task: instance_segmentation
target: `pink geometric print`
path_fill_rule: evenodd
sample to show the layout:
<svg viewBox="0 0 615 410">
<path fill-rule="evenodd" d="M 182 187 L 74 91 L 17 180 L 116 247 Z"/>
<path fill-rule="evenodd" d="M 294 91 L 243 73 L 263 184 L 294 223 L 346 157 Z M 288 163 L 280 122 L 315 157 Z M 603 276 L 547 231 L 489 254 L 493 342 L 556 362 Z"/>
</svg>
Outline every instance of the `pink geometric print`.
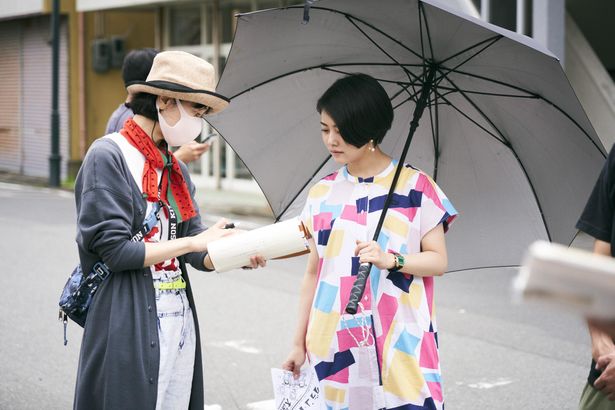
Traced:
<svg viewBox="0 0 615 410">
<path fill-rule="evenodd" d="M 352 410 L 362 408 L 406 408 L 429 397 L 433 399 L 435 409 L 442 409 L 443 392 L 440 380 L 441 375 L 436 341 L 437 337 L 435 321 L 434 279 L 415 277 L 415 281 L 425 302 L 409 304 L 400 295 L 404 291 L 394 284 L 394 279 L 409 280 L 407 275 L 391 276 L 387 270 L 372 271 L 362 302 L 368 323 L 362 321 L 363 314 L 353 317 L 344 312 L 356 277 L 350 274 L 357 269 L 357 259 L 354 255 L 355 239 L 371 237 L 378 221 L 379 201 L 387 195 L 389 186 L 369 181 L 358 182 L 342 169 L 324 178 L 318 195 L 308 198 L 304 209 L 305 217 L 311 219 L 314 234 L 321 233 L 321 243 L 316 244 L 318 255 L 318 283 L 323 281 L 337 288 L 336 300 L 330 307 L 332 315 L 339 315 L 335 329 L 332 324 L 327 330 L 328 350 L 323 349 L 322 355 L 310 352 L 311 366 L 328 365 L 336 354 L 353 354 L 354 363 L 334 374 L 326 373 L 320 383 L 320 388 L 345 398 L 338 402 L 326 401 L 332 410 Z M 394 228 L 407 234 L 383 242 L 381 246 L 412 255 L 421 251 L 422 234 L 439 222 L 446 212 L 444 204 L 456 215 L 443 192 L 427 174 L 410 168 L 402 170 L 405 183 L 395 189 L 401 201 L 388 211 L 394 216 Z M 398 336 L 404 332 L 411 332 L 415 358 L 401 365 L 399 374 L 390 371 L 385 375 L 379 373 L 382 363 L 389 360 Z M 411 373 L 417 376 L 419 397 L 410 398 L 406 392 L 387 391 L 377 405 L 373 387 L 378 386 L 382 377 L 391 378 L 390 382 L 401 386 L 409 381 L 403 380 Z M 358 347 L 357 342 L 366 339 L 361 324 L 368 324 L 373 323 L 368 333 L 376 338 L 376 345 L 365 348 Z M 332 222 L 344 236 L 341 244 L 324 240 L 329 236 Z M 320 317 L 309 321 L 319 320 L 318 324 L 324 326 L 329 323 Z M 383 179 L 391 177 L 396 168 L 391 166 L 390 175 L 378 175 Z M 328 247 L 332 242 L 339 251 L 333 252 Z M 383 350 L 387 341 L 387 353 Z M 373 214 L 369 215 L 370 203 Z"/>
<path fill-rule="evenodd" d="M 405 216 L 410 222 L 413 222 L 419 208 L 417 207 L 409 207 L 407 208 L 391 208 Z"/>
<path fill-rule="evenodd" d="M 361 225 L 366 225 L 367 221 L 367 212 L 357 213 L 357 209 L 355 205 L 345 205 L 345 206 L 341 215 L 341 219 L 343 219 L 356 222 Z"/>
<path fill-rule="evenodd" d="M 322 179 L 322 180 L 327 181 L 331 181 L 335 180 L 339 172 L 340 171 L 337 171 L 330 174 L 323 178 Z"/>
<path fill-rule="evenodd" d="M 328 230 L 331 229 L 332 213 L 330 212 L 322 212 L 318 214 L 313 216 L 313 227 L 314 231 Z"/>
<path fill-rule="evenodd" d="M 356 276 L 348 276 L 340 278 L 340 314 L 345 314 L 345 309 L 348 303 L 350 296 L 350 292 L 354 283 L 356 279 Z M 367 280 L 363 298 L 362 298 L 361 302 L 363 309 L 367 310 L 371 310 L 371 289 L 370 282 Z"/>
<path fill-rule="evenodd" d="M 349 380 L 349 367 L 346 367 L 336 373 L 325 378 L 325 380 L 333 381 L 341 383 L 347 384 Z"/>
<path fill-rule="evenodd" d="M 433 186 L 429 180 L 428 177 L 423 174 L 419 174 L 418 179 L 416 185 L 416 190 L 421 192 L 433 201 L 439 208 L 444 210 L 444 206 L 443 206 L 438 194 Z"/>
<path fill-rule="evenodd" d="M 431 332 L 424 332 L 421 346 L 420 361 L 419 365 L 423 368 L 434 369 L 438 369 L 439 367 L 438 353 L 436 344 L 435 339 L 435 334 Z"/>
<path fill-rule="evenodd" d="M 442 388 L 440 383 L 438 382 L 427 382 L 427 385 L 434 400 L 442 402 L 443 401 Z"/>
<path fill-rule="evenodd" d="M 361 342 L 364 338 L 361 327 L 352 327 L 354 328 L 342 329 L 337 331 L 338 347 L 339 351 L 344 351 L 354 347 L 358 347 L 356 340 Z"/>
<path fill-rule="evenodd" d="M 379 363 L 382 364 L 382 354 L 386 338 L 390 330 L 393 320 L 398 309 L 398 302 L 396 297 L 383 293 L 378 304 L 378 311 L 380 318 L 382 330 L 382 334 L 377 336 L 378 358 Z"/>
</svg>

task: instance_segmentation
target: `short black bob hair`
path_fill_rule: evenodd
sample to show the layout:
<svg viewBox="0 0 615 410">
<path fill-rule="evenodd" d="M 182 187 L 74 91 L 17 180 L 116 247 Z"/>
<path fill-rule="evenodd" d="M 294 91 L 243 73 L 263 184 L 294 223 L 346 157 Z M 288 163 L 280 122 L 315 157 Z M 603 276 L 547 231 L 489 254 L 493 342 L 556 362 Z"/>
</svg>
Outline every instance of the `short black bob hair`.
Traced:
<svg viewBox="0 0 615 410">
<path fill-rule="evenodd" d="M 126 88 L 131 83 L 137 81 L 145 81 L 149 73 L 153 63 L 154 57 L 158 54 L 159 50 L 152 48 L 144 48 L 140 49 L 136 49 L 129 52 L 124 58 L 122 66 L 122 79 Z"/>
<path fill-rule="evenodd" d="M 324 110 L 334 121 L 341 135 L 345 142 L 359 148 L 373 140 L 375 144 L 380 144 L 385 135 L 390 128 L 394 117 L 392 104 L 386 92 L 379 82 L 369 75 L 360 73 L 352 74 L 337 80 L 327 89 L 317 102 L 317 110 L 320 114 Z"/>
<path fill-rule="evenodd" d="M 142 92 L 133 95 L 131 101 L 127 104 L 132 110 L 135 115 L 141 115 L 149 119 L 154 121 L 158 121 L 158 111 L 156 107 L 156 103 L 157 95 Z"/>
</svg>

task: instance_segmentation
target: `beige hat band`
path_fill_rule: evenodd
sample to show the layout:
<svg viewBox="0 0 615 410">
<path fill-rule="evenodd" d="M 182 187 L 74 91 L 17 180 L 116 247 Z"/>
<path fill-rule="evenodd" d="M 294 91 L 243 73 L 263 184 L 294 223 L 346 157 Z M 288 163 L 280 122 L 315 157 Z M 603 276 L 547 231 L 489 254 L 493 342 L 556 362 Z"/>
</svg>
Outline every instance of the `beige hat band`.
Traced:
<svg viewBox="0 0 615 410">
<path fill-rule="evenodd" d="M 229 105 L 229 99 L 221 95 L 211 91 L 203 90 L 196 90 L 173 83 L 162 81 L 153 81 L 149 82 L 139 82 L 133 83 L 126 88 L 132 95 L 141 92 L 172 98 L 176 98 L 180 100 L 194 102 L 202 104 L 211 107 L 210 115 L 221 111 Z"/>
<path fill-rule="evenodd" d="M 136 85 L 144 85 L 164 90 L 172 91 L 178 93 L 184 93 L 207 94 L 219 98 L 227 102 L 230 102 L 230 99 L 217 93 L 211 91 L 195 89 L 188 87 L 175 83 L 162 80 L 155 80 L 153 81 L 138 81 L 130 83 L 129 82 L 129 86 Z"/>
</svg>

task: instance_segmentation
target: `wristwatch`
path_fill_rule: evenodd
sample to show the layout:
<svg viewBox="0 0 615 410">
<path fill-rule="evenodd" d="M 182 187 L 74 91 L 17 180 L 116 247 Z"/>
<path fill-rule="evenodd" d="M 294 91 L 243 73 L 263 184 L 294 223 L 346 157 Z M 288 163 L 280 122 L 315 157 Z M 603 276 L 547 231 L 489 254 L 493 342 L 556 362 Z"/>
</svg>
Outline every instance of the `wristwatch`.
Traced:
<svg viewBox="0 0 615 410">
<path fill-rule="evenodd" d="M 390 269 L 390 271 L 398 271 L 404 267 L 405 261 L 404 256 L 396 252 L 392 251 L 390 252 L 394 255 L 395 261 L 395 265 L 393 269 Z"/>
</svg>

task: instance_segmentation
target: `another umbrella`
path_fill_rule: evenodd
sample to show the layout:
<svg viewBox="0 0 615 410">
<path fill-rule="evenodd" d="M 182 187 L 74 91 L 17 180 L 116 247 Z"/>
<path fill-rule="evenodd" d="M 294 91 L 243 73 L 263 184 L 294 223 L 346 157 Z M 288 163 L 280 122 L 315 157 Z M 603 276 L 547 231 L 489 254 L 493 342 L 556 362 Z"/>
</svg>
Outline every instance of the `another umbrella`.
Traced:
<svg viewBox="0 0 615 410">
<path fill-rule="evenodd" d="M 209 120 L 245 163 L 267 197 L 277 220 L 299 214 L 310 186 L 337 167 L 320 139 L 316 99 L 338 78 L 352 72 L 364 72 L 378 79 L 387 91 L 395 108 L 395 122 L 381 145 L 384 152 L 398 158 L 409 135 L 413 114 L 420 114 L 420 95 L 426 104 L 410 146 L 408 162 L 432 175 L 463 216 L 448 236 L 450 270 L 518 265 L 527 245 L 538 238 L 569 244 L 575 235 L 574 224 L 603 163 L 606 153 L 568 82 L 557 58 L 531 39 L 459 13 L 431 0 L 322 0 L 311 6 L 309 23 L 303 24 L 303 5 L 239 15 L 235 39 L 217 90 L 232 99 L 229 108 Z"/>
</svg>

